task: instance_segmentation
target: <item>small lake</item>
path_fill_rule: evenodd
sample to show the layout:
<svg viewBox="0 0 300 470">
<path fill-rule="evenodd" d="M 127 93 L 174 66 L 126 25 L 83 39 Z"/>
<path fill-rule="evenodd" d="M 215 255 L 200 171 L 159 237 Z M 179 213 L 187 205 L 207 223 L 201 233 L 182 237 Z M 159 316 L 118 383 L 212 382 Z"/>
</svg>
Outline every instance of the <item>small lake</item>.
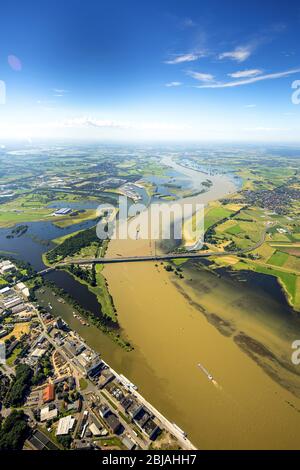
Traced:
<svg viewBox="0 0 300 470">
<path fill-rule="evenodd" d="M 88 220 L 88 221 L 62 228 L 56 226 L 51 222 L 33 222 L 27 223 L 28 229 L 26 233 L 19 237 L 7 238 L 11 233 L 12 228 L 6 229 L 0 229 L 0 243 L 1 251 L 7 252 L 16 258 L 27 262 L 31 264 L 35 270 L 39 271 L 46 267 L 42 260 L 42 255 L 56 245 L 50 240 L 66 235 L 70 234 L 78 230 L 90 228 L 95 225 L 95 220 Z M 76 281 L 71 275 L 64 271 L 54 271 L 47 275 L 47 278 L 52 281 L 59 287 L 63 289 L 88 311 L 92 312 L 95 316 L 99 316 L 99 304 L 96 296 L 85 286 Z"/>
</svg>

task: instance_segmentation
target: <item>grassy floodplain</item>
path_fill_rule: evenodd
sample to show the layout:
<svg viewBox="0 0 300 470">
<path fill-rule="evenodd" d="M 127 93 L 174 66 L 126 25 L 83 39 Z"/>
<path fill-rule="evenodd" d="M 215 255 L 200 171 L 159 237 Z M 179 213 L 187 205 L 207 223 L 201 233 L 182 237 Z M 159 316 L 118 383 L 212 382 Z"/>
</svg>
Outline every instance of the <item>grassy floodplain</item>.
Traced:
<svg viewBox="0 0 300 470">
<path fill-rule="evenodd" d="M 81 212 L 73 211 L 72 215 L 63 216 L 61 217 L 53 216 L 55 209 L 49 207 L 49 204 L 61 203 L 64 202 L 67 208 L 68 203 L 76 204 L 81 202 L 81 199 L 71 194 L 66 193 L 49 194 L 45 195 L 44 192 L 31 192 L 18 195 L 10 201 L 0 205 L 0 227 L 12 227 L 17 224 L 28 222 L 43 221 L 51 221 L 61 227 L 65 227 L 95 218 L 96 217 L 95 210 L 86 210 Z"/>
<path fill-rule="evenodd" d="M 226 250 L 231 251 L 248 248 L 255 245 L 259 240 L 264 230 L 268 227 L 265 242 L 256 250 L 242 256 L 231 256 L 212 259 L 216 267 L 221 266 L 236 270 L 251 270 L 269 275 L 277 278 L 285 293 L 288 301 L 295 310 L 300 310 L 299 293 L 300 260 L 299 255 L 300 225 L 299 221 L 300 203 L 295 191 L 299 190 L 298 174 L 294 166 L 296 161 L 292 161 L 289 168 L 285 159 L 280 159 L 274 167 L 266 167 L 267 161 L 262 164 L 254 158 L 253 169 L 239 167 L 246 164 L 240 160 L 230 162 L 231 167 L 243 180 L 242 188 L 239 192 L 221 200 L 209 204 L 205 211 L 205 245 L 206 249 L 218 251 Z M 284 197 L 290 193 L 292 197 Z M 205 166 L 205 161 L 200 163 Z"/>
</svg>

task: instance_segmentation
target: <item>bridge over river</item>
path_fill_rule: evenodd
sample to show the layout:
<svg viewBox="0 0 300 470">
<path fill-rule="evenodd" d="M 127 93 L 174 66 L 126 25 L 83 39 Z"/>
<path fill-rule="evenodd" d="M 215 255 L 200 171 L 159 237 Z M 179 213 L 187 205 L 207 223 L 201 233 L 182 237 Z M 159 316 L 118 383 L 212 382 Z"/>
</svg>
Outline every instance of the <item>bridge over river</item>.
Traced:
<svg viewBox="0 0 300 470">
<path fill-rule="evenodd" d="M 120 263 L 139 262 L 156 261 L 160 261 L 176 259 L 194 259 L 212 256 L 221 256 L 228 255 L 230 253 L 221 252 L 202 252 L 192 253 L 171 253 L 162 255 L 144 256 L 123 257 L 109 258 L 102 257 L 98 258 L 86 258 L 72 259 L 62 262 L 57 263 L 50 267 L 40 271 L 38 274 L 46 274 L 58 268 L 60 268 L 74 264 L 78 265 L 93 264 L 109 264 Z M 230 254 L 235 254 L 232 251 Z"/>
<path fill-rule="evenodd" d="M 91 264 L 106 264 L 125 263 L 136 262 L 159 261 L 164 261 L 176 259 L 199 259 L 213 256 L 218 257 L 233 255 L 237 255 L 238 256 L 252 251 L 256 249 L 264 243 L 267 231 L 266 229 L 257 243 L 250 247 L 241 250 L 217 252 L 211 251 L 186 252 L 176 253 L 170 253 L 159 255 L 142 256 L 124 257 L 122 256 L 114 258 L 103 257 L 95 258 L 76 258 L 57 263 L 52 266 L 39 271 L 37 274 L 44 275 L 57 269 L 74 264 L 80 265 Z"/>
</svg>

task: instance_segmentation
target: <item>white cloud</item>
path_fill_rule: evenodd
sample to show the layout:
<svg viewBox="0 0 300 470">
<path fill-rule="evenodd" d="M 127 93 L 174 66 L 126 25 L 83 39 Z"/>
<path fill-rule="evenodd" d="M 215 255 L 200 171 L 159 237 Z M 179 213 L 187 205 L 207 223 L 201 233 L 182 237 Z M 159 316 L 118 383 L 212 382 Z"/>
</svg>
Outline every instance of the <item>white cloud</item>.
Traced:
<svg viewBox="0 0 300 470">
<path fill-rule="evenodd" d="M 168 87 L 177 87 L 182 85 L 182 82 L 176 81 L 171 81 L 173 82 L 166 83 L 165 86 Z"/>
<path fill-rule="evenodd" d="M 244 80 L 240 80 L 228 82 L 218 83 L 212 83 L 201 85 L 196 85 L 197 88 L 228 88 L 246 85 L 254 83 L 261 81 L 276 79 L 277 79 L 289 76 L 293 74 L 298 73 L 300 72 L 300 68 L 296 69 L 294 69 L 282 72 L 275 73 L 257 76 L 255 77 L 248 78 Z"/>
<path fill-rule="evenodd" d="M 256 104 L 249 104 L 244 107 L 248 108 L 255 108 L 256 106 Z"/>
<path fill-rule="evenodd" d="M 131 123 L 124 121 L 102 120 L 96 119 L 89 117 L 81 117 L 77 118 L 67 119 L 56 124 L 59 127 L 89 127 L 110 128 L 127 129 L 131 127 Z"/>
<path fill-rule="evenodd" d="M 53 91 L 53 96 L 56 97 L 64 97 L 67 92 L 68 94 L 69 90 L 64 89 L 60 89 L 54 88 Z"/>
<path fill-rule="evenodd" d="M 210 82 L 214 81 L 214 76 L 210 74 L 206 73 L 197 72 L 193 71 L 187 71 L 186 73 L 193 78 L 200 81 L 205 82 Z"/>
<path fill-rule="evenodd" d="M 230 51 L 219 54 L 218 58 L 221 60 L 227 58 L 238 62 L 242 62 L 246 60 L 251 55 L 252 51 L 252 47 L 248 45 L 249 46 L 242 46 L 238 47 L 232 51 Z"/>
<path fill-rule="evenodd" d="M 200 53 L 189 53 L 180 55 L 180 54 L 175 55 L 174 57 L 170 59 L 165 61 L 164 63 L 169 64 L 178 64 L 182 63 L 195 61 L 201 57 L 203 57 L 205 54 L 202 52 L 198 52 Z"/>
<path fill-rule="evenodd" d="M 69 92 L 68 90 L 64 89 L 59 89 L 55 88 L 54 87 L 53 92 L 59 94 L 64 94 Z"/>
<path fill-rule="evenodd" d="M 253 77 L 262 74 L 262 70 L 258 69 L 252 69 L 248 70 L 239 71 L 232 73 L 229 74 L 227 75 L 233 78 L 244 78 Z"/>
<path fill-rule="evenodd" d="M 87 128 L 91 127 L 95 128 L 112 129 L 122 129 L 129 130 L 127 129 L 140 130 L 183 130 L 188 127 L 185 125 L 179 125 L 171 123 L 161 122 L 138 122 L 126 121 L 106 120 L 96 119 L 89 117 L 80 117 L 78 118 L 69 119 L 54 123 L 54 127 L 67 128 Z"/>
</svg>

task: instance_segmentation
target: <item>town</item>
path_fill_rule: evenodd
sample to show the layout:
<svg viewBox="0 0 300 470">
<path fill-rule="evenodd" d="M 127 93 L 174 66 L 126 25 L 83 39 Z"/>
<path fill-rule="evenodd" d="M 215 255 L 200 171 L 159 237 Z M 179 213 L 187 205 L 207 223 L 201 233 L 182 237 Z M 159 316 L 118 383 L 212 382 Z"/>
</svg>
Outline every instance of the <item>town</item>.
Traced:
<svg viewBox="0 0 300 470">
<path fill-rule="evenodd" d="M 35 301 L 28 287 L 22 282 L 17 282 L 0 290 L 0 339 L 1 343 L 0 404 L 2 426 L 0 430 L 0 449 L 20 448 L 34 450 L 57 450 L 64 449 L 91 450 L 183 449 L 195 449 L 184 433 L 176 424 L 170 422 L 139 394 L 136 386 L 125 377 L 115 371 L 96 353 L 59 317 L 55 318 Z M 1 273 L 17 273 L 19 268 L 10 260 L 3 259 L 0 264 Z"/>
</svg>

